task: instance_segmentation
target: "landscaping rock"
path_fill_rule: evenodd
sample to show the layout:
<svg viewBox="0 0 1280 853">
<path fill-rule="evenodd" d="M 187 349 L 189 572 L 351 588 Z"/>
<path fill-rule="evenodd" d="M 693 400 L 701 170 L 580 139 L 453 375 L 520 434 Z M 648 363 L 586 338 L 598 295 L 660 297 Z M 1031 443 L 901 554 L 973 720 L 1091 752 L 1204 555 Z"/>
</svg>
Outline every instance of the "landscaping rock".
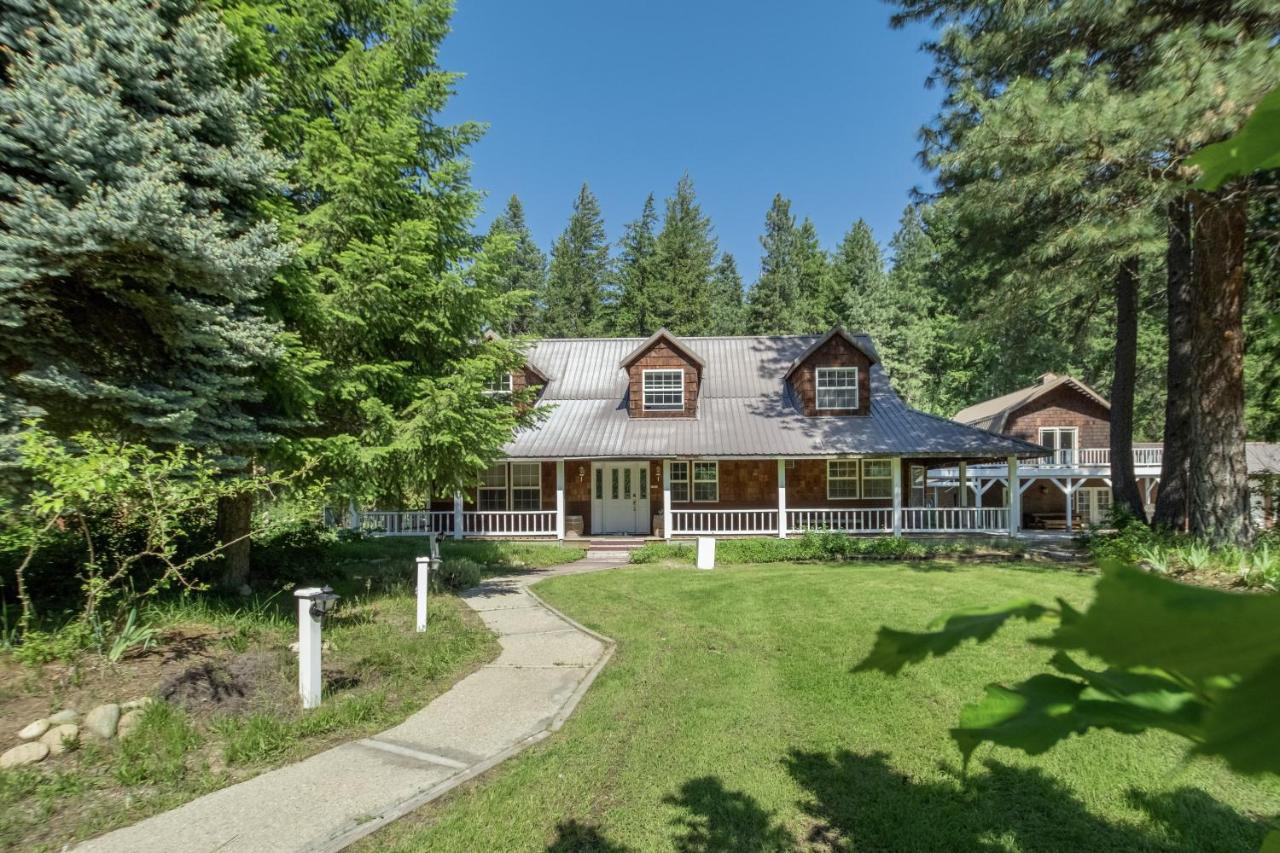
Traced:
<svg viewBox="0 0 1280 853">
<path fill-rule="evenodd" d="M 136 709 L 144 709 L 157 701 L 154 697 L 147 696 L 133 699 L 121 704 L 122 711 L 128 711 Z"/>
<path fill-rule="evenodd" d="M 29 724 L 18 732 L 18 737 L 23 740 L 33 740 L 42 736 L 50 727 L 50 721 L 47 719 L 39 719 Z"/>
<path fill-rule="evenodd" d="M 101 739 L 108 740 L 115 737 L 117 725 L 120 718 L 120 705 L 112 703 L 98 706 L 89 711 L 84 720 L 84 725 L 90 734 Z"/>
<path fill-rule="evenodd" d="M 79 741 L 79 726 L 72 723 L 66 723 L 53 727 L 41 737 L 39 742 L 47 747 L 50 755 L 56 756 L 68 751 L 68 742 L 75 743 Z"/>
<path fill-rule="evenodd" d="M 79 713 L 74 709 L 69 708 L 61 710 L 47 718 L 52 727 L 54 726 L 71 723 L 77 723 L 80 717 Z"/>
<path fill-rule="evenodd" d="M 118 738 L 123 739 L 127 737 L 136 729 L 144 714 L 144 709 L 136 708 L 127 712 L 120 718 L 116 732 Z"/>
<path fill-rule="evenodd" d="M 37 763 L 45 759 L 50 751 L 48 746 L 40 742 L 28 742 L 12 748 L 0 755 L 0 769 L 7 769 Z"/>
</svg>

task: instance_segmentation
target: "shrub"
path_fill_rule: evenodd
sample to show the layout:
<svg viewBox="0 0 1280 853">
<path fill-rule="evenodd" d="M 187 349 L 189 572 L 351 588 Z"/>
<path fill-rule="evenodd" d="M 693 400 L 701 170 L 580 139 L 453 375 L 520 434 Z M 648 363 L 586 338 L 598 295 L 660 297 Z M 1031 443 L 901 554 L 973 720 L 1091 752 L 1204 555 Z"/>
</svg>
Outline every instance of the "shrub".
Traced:
<svg viewBox="0 0 1280 853">
<path fill-rule="evenodd" d="M 450 557 L 442 559 L 441 563 L 431 575 L 432 587 L 438 590 L 460 591 L 474 587 L 480 583 L 484 573 L 484 569 L 478 562 L 466 557 Z"/>
<path fill-rule="evenodd" d="M 648 564 L 667 561 L 690 562 L 694 559 L 694 548 L 686 544 L 661 542 L 649 542 L 631 552 L 630 561 L 636 564 Z"/>
<path fill-rule="evenodd" d="M 314 578 L 318 569 L 329 560 L 331 546 L 338 541 L 338 531 L 325 527 L 320 519 L 299 513 L 277 522 L 262 535 L 255 539 L 252 558 L 255 576 L 283 580 L 301 580 L 303 575 Z"/>
</svg>

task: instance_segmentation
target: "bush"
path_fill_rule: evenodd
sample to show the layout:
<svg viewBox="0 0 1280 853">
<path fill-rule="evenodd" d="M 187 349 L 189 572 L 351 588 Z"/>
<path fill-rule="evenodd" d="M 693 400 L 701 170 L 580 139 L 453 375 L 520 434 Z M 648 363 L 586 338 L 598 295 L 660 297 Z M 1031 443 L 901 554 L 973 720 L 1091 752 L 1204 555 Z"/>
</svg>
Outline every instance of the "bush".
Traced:
<svg viewBox="0 0 1280 853">
<path fill-rule="evenodd" d="M 320 566 L 329 559 L 331 546 L 339 540 L 335 529 L 325 527 L 320 519 L 298 514 L 276 523 L 259 538 L 255 538 L 252 552 L 253 572 L 256 577 L 286 580 L 299 580 L 301 575 L 314 578 Z"/>
<path fill-rule="evenodd" d="M 440 566 L 436 568 L 431 577 L 433 589 L 441 590 L 462 591 L 478 585 L 481 581 L 485 570 L 478 562 L 466 557 L 449 557 L 442 559 Z"/>
<path fill-rule="evenodd" d="M 722 539 L 717 542 L 717 561 L 726 564 L 746 564 L 803 561 L 837 561 L 853 559 L 921 559 L 955 553 L 972 552 L 972 544 L 942 542 L 930 543 L 888 536 L 868 537 L 855 536 L 833 531 L 806 531 L 802 536 L 785 539 L 772 538 Z M 632 563 L 652 563 L 664 561 L 693 562 L 694 547 L 686 544 L 651 542 L 632 552 Z"/>
<path fill-rule="evenodd" d="M 686 544 L 661 542 L 648 542 L 639 548 L 632 551 L 630 557 L 631 563 L 642 564 L 648 564 L 667 561 L 692 562 L 694 558 L 694 548 Z"/>
</svg>

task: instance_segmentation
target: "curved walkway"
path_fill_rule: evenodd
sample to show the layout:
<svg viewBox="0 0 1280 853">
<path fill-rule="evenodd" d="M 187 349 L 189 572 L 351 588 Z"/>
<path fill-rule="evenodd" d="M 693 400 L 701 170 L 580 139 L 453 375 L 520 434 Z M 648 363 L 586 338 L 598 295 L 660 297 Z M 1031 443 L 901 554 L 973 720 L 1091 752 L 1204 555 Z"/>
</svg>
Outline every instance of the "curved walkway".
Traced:
<svg viewBox="0 0 1280 853">
<path fill-rule="evenodd" d="M 193 851 L 336 851 L 456 787 L 558 730 L 613 652 L 613 641 L 589 630 L 542 602 L 527 586 L 547 576 L 613 568 L 626 562 L 627 554 L 589 554 L 585 560 L 525 574 L 492 579 L 461 595 L 499 639 L 502 651 L 494 661 L 462 680 L 404 722 L 373 737 L 351 742 L 204 796 L 182 806 L 84 843 L 77 850 L 129 853 Z"/>
</svg>

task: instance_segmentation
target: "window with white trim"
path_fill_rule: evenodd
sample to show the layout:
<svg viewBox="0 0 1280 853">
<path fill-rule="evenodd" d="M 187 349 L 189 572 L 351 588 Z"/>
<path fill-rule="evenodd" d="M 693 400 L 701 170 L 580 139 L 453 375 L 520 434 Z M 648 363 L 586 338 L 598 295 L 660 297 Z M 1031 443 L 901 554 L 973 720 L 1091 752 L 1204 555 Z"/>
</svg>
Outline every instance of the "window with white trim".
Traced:
<svg viewBox="0 0 1280 853">
<path fill-rule="evenodd" d="M 672 502 L 689 502 L 689 462 L 671 462 L 669 466 L 669 483 Z"/>
<path fill-rule="evenodd" d="M 820 410 L 841 410 L 856 409 L 858 405 L 858 367 L 818 367 L 815 373 L 816 408 Z"/>
<path fill-rule="evenodd" d="M 510 395 L 513 393 L 513 375 L 509 372 L 500 374 L 489 380 L 486 384 L 484 393 L 489 396 Z"/>
<path fill-rule="evenodd" d="M 844 459 L 840 460 L 827 460 L 827 498 L 832 499 L 857 499 L 859 495 L 859 464 L 857 459 Z"/>
<path fill-rule="evenodd" d="M 1051 459 L 1052 463 L 1064 465 L 1075 464 L 1077 444 L 1077 427 L 1040 427 L 1039 432 L 1039 443 L 1043 446 L 1050 448 L 1053 452 Z"/>
<path fill-rule="evenodd" d="M 512 462 L 511 467 L 511 487 L 512 509 L 518 511 L 537 510 L 541 509 L 541 467 L 539 462 Z"/>
<path fill-rule="evenodd" d="M 684 371 L 680 369 L 648 369 L 643 371 L 643 410 L 648 411 L 684 411 Z"/>
<path fill-rule="evenodd" d="M 507 494 L 507 467 L 504 462 L 494 465 L 482 472 L 478 489 L 477 502 L 478 509 L 482 511 L 505 511 Z"/>
<path fill-rule="evenodd" d="M 885 459 L 864 459 L 862 463 L 862 497 L 867 498 L 887 498 L 892 497 L 893 491 L 892 483 L 893 461 Z"/>
<path fill-rule="evenodd" d="M 693 466 L 693 502 L 718 502 L 718 462 L 694 461 Z"/>
</svg>

